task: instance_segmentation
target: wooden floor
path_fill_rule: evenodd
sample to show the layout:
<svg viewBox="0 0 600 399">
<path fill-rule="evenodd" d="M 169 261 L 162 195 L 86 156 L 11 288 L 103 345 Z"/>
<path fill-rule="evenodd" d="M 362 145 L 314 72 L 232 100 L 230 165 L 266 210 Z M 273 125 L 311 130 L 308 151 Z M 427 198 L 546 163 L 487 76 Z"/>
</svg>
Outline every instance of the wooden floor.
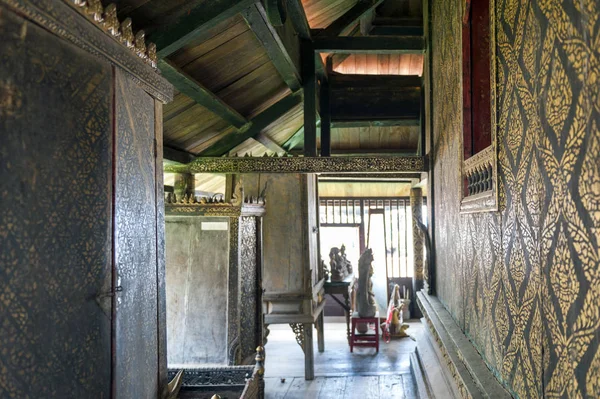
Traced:
<svg viewBox="0 0 600 399">
<path fill-rule="evenodd" d="M 346 338 L 346 323 L 333 323 L 325 321 L 325 352 L 319 353 L 316 349 L 316 332 L 315 335 L 315 380 L 307 382 L 304 378 L 304 355 L 289 326 L 271 326 L 266 347 L 265 382 L 265 394 L 267 399 L 322 398 L 340 399 L 345 398 L 417 398 L 417 393 L 413 377 L 410 372 L 410 355 L 415 349 L 416 343 L 410 338 L 392 340 L 388 345 L 380 341 L 380 352 L 376 354 L 373 348 L 355 348 L 355 353 L 350 353 Z M 421 327 L 421 322 L 410 323 L 409 333 Z"/>
<path fill-rule="evenodd" d="M 398 374 L 396 375 L 339 377 L 317 377 L 311 381 L 307 381 L 302 377 L 282 380 L 274 377 L 265 379 L 265 399 L 288 399 L 311 398 L 334 399 L 349 398 L 366 399 L 387 398 L 410 399 L 417 398 L 414 382 L 411 374 Z"/>
</svg>

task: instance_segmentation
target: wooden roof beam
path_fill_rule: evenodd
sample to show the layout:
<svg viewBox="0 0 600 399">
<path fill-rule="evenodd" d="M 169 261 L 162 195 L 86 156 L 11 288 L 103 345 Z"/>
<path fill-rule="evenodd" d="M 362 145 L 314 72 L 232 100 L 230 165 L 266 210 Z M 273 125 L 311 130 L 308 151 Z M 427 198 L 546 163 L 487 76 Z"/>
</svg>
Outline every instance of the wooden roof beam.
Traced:
<svg viewBox="0 0 600 399">
<path fill-rule="evenodd" d="M 406 126 L 420 126 L 420 119 L 416 118 L 412 119 L 393 119 L 371 120 L 348 121 L 340 120 L 332 120 L 332 128 L 345 128 L 368 127 L 383 127 Z"/>
<path fill-rule="evenodd" d="M 212 0 L 209 2 L 202 2 L 193 8 L 173 22 L 149 35 L 148 40 L 154 42 L 157 47 L 157 53 L 160 59 L 170 55 L 218 24 L 234 16 L 255 3 L 256 0 Z"/>
<path fill-rule="evenodd" d="M 289 88 L 294 92 L 302 87 L 298 71 L 284 44 L 275 30 L 269 22 L 268 17 L 264 8 L 260 2 L 243 11 L 242 15 L 251 29 L 262 44 L 273 64 Z"/>
<path fill-rule="evenodd" d="M 360 21 L 363 16 L 371 11 L 383 2 L 383 0 L 359 0 L 359 2 L 320 33 L 319 36 L 324 37 L 333 37 L 346 34 Z"/>
<path fill-rule="evenodd" d="M 177 149 L 167 146 L 163 146 L 163 159 L 183 164 L 186 164 L 192 161 L 195 157 L 194 155 L 188 152 Z"/>
<path fill-rule="evenodd" d="M 181 69 L 168 60 L 159 60 L 158 65 L 163 75 L 177 90 L 191 98 L 196 102 L 209 110 L 239 129 L 246 127 L 249 122 L 248 120 L 214 94 L 200 83 L 187 74 Z"/>
<path fill-rule="evenodd" d="M 363 37 L 327 37 L 319 35 L 314 38 L 314 48 L 316 53 L 341 53 L 388 54 L 392 53 L 399 54 L 423 54 L 425 47 L 425 43 L 423 37 L 415 36 L 397 36 L 377 37 L 373 36 Z"/>
<path fill-rule="evenodd" d="M 287 9 L 288 17 L 290 18 L 299 38 L 305 40 L 312 40 L 312 36 L 311 31 L 301 0 L 287 0 Z M 327 79 L 327 72 L 324 64 L 320 56 L 316 55 L 315 58 L 315 63 L 316 73 L 319 78 L 323 79 Z"/>
<path fill-rule="evenodd" d="M 295 107 L 303 101 L 303 91 L 299 91 L 285 97 L 252 119 L 250 128 L 244 131 L 232 133 L 227 135 L 205 150 L 200 153 L 199 156 L 206 157 L 222 156 L 238 145 L 250 138 L 255 138 L 262 130 Z"/>
<path fill-rule="evenodd" d="M 286 154 L 287 152 L 272 139 L 268 136 L 261 132 L 254 136 L 254 139 L 263 145 L 269 150 L 275 153 L 280 156 Z"/>
</svg>

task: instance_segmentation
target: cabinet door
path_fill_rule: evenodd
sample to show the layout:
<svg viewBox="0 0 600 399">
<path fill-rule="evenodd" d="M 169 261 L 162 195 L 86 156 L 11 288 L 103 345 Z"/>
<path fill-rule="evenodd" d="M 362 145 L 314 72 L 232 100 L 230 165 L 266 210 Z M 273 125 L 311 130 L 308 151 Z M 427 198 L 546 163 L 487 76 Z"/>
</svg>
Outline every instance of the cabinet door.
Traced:
<svg viewBox="0 0 600 399">
<path fill-rule="evenodd" d="M 116 111 L 114 212 L 115 218 L 114 243 L 115 247 L 115 271 L 116 285 L 122 289 L 115 297 L 114 356 L 114 371 L 116 398 L 131 399 L 158 398 L 158 367 L 157 254 L 157 224 L 156 205 L 154 100 L 124 73 L 116 69 L 115 82 Z"/>
<path fill-rule="evenodd" d="M 111 200 L 112 72 L 108 64 L 60 39 L 0 5 L 0 145 L 0 398 L 109 398 L 111 382 L 111 298 L 109 294 L 111 279 Z"/>
</svg>

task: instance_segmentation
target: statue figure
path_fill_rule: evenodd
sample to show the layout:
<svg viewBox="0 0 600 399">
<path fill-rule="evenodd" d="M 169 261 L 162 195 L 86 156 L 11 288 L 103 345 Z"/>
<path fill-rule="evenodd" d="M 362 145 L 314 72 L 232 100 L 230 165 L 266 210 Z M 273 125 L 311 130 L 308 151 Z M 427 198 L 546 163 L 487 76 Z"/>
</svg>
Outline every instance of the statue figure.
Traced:
<svg viewBox="0 0 600 399">
<path fill-rule="evenodd" d="M 360 317 L 374 317 L 377 311 L 375 301 L 374 294 L 372 291 L 373 284 L 370 277 L 373 275 L 373 270 L 372 263 L 374 259 L 373 254 L 371 249 L 366 249 L 359 259 L 359 274 L 358 281 L 357 304 L 357 309 Z"/>
<path fill-rule="evenodd" d="M 339 249 L 336 247 L 332 247 L 329 254 L 330 259 L 330 263 L 331 281 L 343 281 L 346 276 L 344 270 L 344 266 L 340 260 L 339 255 Z"/>
<path fill-rule="evenodd" d="M 340 249 L 340 256 L 346 267 L 346 272 L 347 270 L 348 275 L 353 274 L 353 268 L 351 262 L 347 259 L 345 251 L 347 249 L 343 243 Z"/>
<path fill-rule="evenodd" d="M 400 295 L 399 285 L 395 284 L 391 295 L 388 310 L 387 321 L 391 337 L 406 337 L 409 335 L 405 332 L 409 325 L 403 322 L 403 312 L 407 304 L 403 298 Z"/>
<path fill-rule="evenodd" d="M 324 260 L 321 257 L 320 261 L 321 265 L 322 278 L 324 278 L 326 282 L 327 281 L 329 280 L 330 274 L 329 270 Z"/>
</svg>

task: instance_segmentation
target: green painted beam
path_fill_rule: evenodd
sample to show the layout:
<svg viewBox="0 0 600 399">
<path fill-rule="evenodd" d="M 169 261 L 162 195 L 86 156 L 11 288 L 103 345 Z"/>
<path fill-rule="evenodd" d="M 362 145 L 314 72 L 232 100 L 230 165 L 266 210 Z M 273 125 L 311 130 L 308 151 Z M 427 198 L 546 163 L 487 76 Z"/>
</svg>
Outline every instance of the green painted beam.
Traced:
<svg viewBox="0 0 600 399">
<path fill-rule="evenodd" d="M 314 61 L 315 55 L 312 42 L 308 40 L 301 40 L 301 62 L 302 78 L 305 96 L 304 97 L 304 155 L 308 157 L 313 157 L 317 156 L 317 137 L 316 130 L 317 108 L 317 84 L 315 64 Z"/>
<path fill-rule="evenodd" d="M 192 161 L 195 157 L 194 155 L 188 152 L 177 149 L 167 146 L 163 146 L 163 159 L 166 160 L 175 162 L 183 164 L 186 164 Z"/>
<path fill-rule="evenodd" d="M 304 126 L 302 126 L 291 137 L 284 143 L 283 147 L 288 151 L 292 150 L 299 144 L 304 141 Z"/>
<path fill-rule="evenodd" d="M 268 136 L 261 132 L 258 133 L 258 134 L 254 136 L 254 139 L 260 143 L 264 146 L 269 150 L 281 156 L 287 153 L 281 146 Z"/>
<path fill-rule="evenodd" d="M 296 31 L 300 39 L 309 40 L 311 39 L 311 30 L 301 0 L 287 0 L 287 10 L 288 16 L 291 20 Z"/>
<path fill-rule="evenodd" d="M 370 34 L 374 36 L 423 36 L 423 26 L 391 26 L 375 25 L 371 27 Z"/>
<path fill-rule="evenodd" d="M 285 46 L 277 33 L 269 21 L 265 10 L 261 3 L 257 3 L 243 11 L 242 15 L 251 29 L 262 44 L 273 64 L 287 85 L 292 91 L 296 91 L 301 88 L 299 73 Z"/>
<path fill-rule="evenodd" d="M 289 95 L 276 103 L 252 119 L 250 128 L 245 131 L 232 133 L 224 137 L 208 148 L 200 153 L 199 156 L 204 157 L 210 157 L 221 156 L 225 154 L 229 151 L 249 138 L 253 138 L 269 125 L 298 105 L 302 103 L 303 99 L 303 93 L 301 90 Z"/>
<path fill-rule="evenodd" d="M 148 37 L 148 41 L 154 42 L 157 47 L 157 54 L 161 59 L 178 50 L 191 41 L 199 37 L 208 30 L 220 23 L 234 16 L 255 3 L 256 0 L 210 0 L 210 2 L 203 2 L 190 9 L 175 21 L 162 28 L 155 31 Z"/>
<path fill-rule="evenodd" d="M 368 127 L 382 127 L 405 126 L 415 126 L 415 127 L 420 125 L 420 119 L 389 119 L 387 120 L 374 120 L 346 121 L 338 120 L 332 121 L 332 128 L 345 128 Z"/>
<path fill-rule="evenodd" d="M 361 18 L 383 2 L 383 0 L 366 0 L 368 1 L 361 0 L 349 10 L 331 24 L 323 31 L 318 36 L 333 37 L 346 34 L 359 22 Z"/>
<path fill-rule="evenodd" d="M 311 30 L 302 4 L 301 0 L 287 0 L 287 8 L 288 18 L 290 18 L 295 29 L 298 34 L 299 39 L 304 40 L 312 40 Z M 316 73 L 319 78 L 325 79 L 327 78 L 327 74 L 325 66 L 320 56 L 315 56 L 315 63 Z"/>
<path fill-rule="evenodd" d="M 163 75 L 177 90 L 191 98 L 197 103 L 201 105 L 225 120 L 234 126 L 239 129 L 248 124 L 248 120 L 210 91 L 199 82 L 194 79 L 168 60 L 159 60 L 158 65 Z"/>
<path fill-rule="evenodd" d="M 424 52 L 425 44 L 423 37 L 415 36 L 379 36 L 357 37 L 325 37 L 320 35 L 314 38 L 314 48 L 316 52 L 320 53 L 324 52 L 329 53 L 343 53 L 388 54 L 392 53 L 399 54 L 420 54 Z"/>
</svg>

